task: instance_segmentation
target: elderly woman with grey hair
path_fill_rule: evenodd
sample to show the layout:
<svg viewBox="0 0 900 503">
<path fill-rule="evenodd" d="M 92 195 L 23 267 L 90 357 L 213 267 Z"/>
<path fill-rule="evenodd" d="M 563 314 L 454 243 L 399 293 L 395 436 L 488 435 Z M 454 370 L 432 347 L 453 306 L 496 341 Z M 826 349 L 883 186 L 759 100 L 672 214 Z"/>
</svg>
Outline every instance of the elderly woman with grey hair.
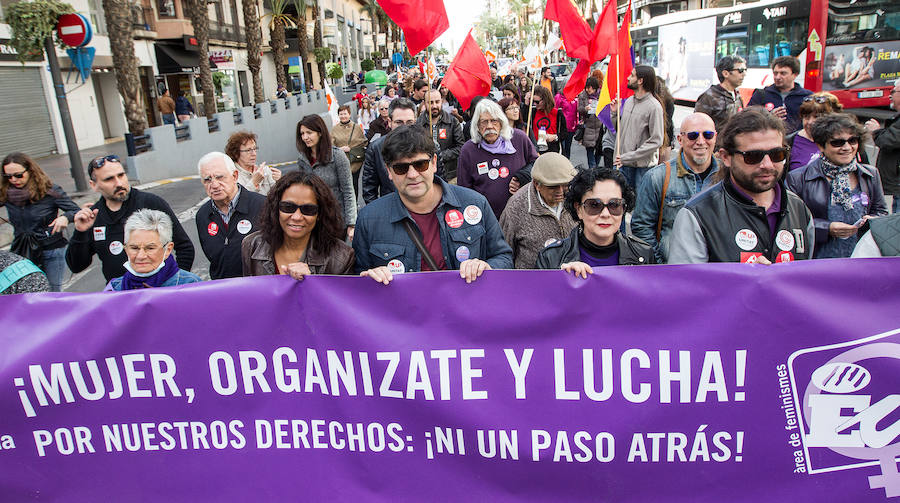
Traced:
<svg viewBox="0 0 900 503">
<path fill-rule="evenodd" d="M 495 215 L 499 218 L 510 196 L 531 180 L 530 169 L 539 155 L 535 147 L 523 131 L 511 127 L 505 113 L 497 103 L 489 99 L 482 99 L 474 108 L 471 124 L 471 139 L 462 147 L 458 161 L 457 176 L 458 185 L 476 190 L 487 198 Z"/>
<path fill-rule="evenodd" d="M 179 269 L 172 253 L 174 246 L 172 239 L 172 220 L 163 212 L 151 209 L 142 209 L 133 213 L 126 221 L 124 231 L 125 250 L 128 260 L 124 265 L 126 272 L 123 276 L 111 279 L 104 291 L 117 291 L 157 287 L 173 286 L 199 282 L 201 278 L 190 272 Z"/>
</svg>

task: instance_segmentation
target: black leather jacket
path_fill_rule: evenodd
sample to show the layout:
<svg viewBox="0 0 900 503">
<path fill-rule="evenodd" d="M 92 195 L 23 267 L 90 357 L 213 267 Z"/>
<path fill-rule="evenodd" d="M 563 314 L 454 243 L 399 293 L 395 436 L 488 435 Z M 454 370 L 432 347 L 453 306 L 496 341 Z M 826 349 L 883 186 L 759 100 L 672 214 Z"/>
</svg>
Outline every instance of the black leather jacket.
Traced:
<svg viewBox="0 0 900 503">
<path fill-rule="evenodd" d="M 559 269 L 562 264 L 580 260 L 580 252 L 578 242 L 578 237 L 580 230 L 580 225 L 573 229 L 568 238 L 548 245 L 539 253 L 535 269 Z M 643 265 L 656 263 L 654 251 L 651 246 L 642 240 L 633 236 L 625 236 L 620 232 L 615 235 L 619 251 L 619 265 Z"/>
</svg>

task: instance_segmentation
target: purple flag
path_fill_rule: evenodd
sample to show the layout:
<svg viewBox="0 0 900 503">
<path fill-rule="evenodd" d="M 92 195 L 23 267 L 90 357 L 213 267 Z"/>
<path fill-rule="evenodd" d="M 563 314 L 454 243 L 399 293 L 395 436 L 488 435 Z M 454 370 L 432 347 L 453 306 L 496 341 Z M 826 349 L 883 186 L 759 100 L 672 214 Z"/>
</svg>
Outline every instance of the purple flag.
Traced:
<svg viewBox="0 0 900 503">
<path fill-rule="evenodd" d="M 397 275 L 389 287 L 359 277 L 249 278 L 122 293 L 28 295 L 0 298 L 0 411 L 0 494 L 3 500 L 128 501 L 438 500 L 633 501 L 883 501 L 900 493 L 895 458 L 900 452 L 898 384 L 900 380 L 900 263 L 896 258 L 792 262 L 770 266 L 731 264 L 600 268 L 586 281 L 559 271 L 491 271 L 469 286 L 454 272 Z"/>
</svg>

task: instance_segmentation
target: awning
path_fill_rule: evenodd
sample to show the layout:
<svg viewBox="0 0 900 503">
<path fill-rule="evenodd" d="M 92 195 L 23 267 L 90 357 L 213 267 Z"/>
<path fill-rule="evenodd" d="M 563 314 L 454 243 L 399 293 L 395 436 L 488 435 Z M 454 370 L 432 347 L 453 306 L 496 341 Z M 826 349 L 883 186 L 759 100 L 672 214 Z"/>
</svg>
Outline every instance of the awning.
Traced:
<svg viewBox="0 0 900 503">
<path fill-rule="evenodd" d="M 176 46 L 158 43 L 154 43 L 157 59 L 157 63 L 159 74 L 192 73 L 199 65 L 200 52 L 196 52 L 188 51 Z M 216 68 L 215 64 L 210 62 L 211 69 Z"/>
</svg>

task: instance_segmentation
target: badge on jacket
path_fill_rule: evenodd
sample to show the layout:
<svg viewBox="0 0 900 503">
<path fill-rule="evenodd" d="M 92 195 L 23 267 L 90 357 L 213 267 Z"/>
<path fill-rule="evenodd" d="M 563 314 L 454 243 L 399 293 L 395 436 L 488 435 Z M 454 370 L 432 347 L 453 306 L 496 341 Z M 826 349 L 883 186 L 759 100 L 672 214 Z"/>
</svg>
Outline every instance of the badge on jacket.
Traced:
<svg viewBox="0 0 900 503">
<path fill-rule="evenodd" d="M 446 128 L 441 128 L 439 131 L 439 139 L 447 139 L 447 132 Z"/>
</svg>

